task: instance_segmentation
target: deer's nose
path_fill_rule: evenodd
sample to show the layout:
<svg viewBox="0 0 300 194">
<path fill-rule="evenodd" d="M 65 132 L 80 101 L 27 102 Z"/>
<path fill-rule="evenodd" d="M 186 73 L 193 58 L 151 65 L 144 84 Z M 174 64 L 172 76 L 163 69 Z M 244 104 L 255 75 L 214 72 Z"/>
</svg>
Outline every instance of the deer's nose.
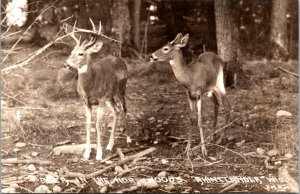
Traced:
<svg viewBox="0 0 300 194">
<path fill-rule="evenodd" d="M 156 55 L 152 53 L 150 56 L 150 61 L 153 62 L 158 60 L 158 58 L 159 57 L 155 56 Z"/>
</svg>

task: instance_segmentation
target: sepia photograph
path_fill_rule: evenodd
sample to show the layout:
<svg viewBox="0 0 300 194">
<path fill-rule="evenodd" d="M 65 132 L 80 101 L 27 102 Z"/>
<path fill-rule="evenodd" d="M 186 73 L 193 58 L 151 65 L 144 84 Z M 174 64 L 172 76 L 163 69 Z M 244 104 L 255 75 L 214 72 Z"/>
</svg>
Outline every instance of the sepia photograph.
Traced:
<svg viewBox="0 0 300 194">
<path fill-rule="evenodd" d="M 297 0 L 1 0 L 1 192 L 2 193 L 236 193 L 299 193 L 298 170 L 298 79 L 298 64 L 299 6 Z"/>
</svg>

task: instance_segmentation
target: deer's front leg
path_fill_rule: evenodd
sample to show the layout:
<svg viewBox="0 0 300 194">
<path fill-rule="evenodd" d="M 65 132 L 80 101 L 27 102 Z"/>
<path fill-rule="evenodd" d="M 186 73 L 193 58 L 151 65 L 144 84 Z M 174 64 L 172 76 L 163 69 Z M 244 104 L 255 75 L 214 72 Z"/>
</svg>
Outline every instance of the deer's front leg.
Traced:
<svg viewBox="0 0 300 194">
<path fill-rule="evenodd" d="M 102 107 L 99 105 L 98 104 L 97 111 L 97 118 L 96 122 L 97 138 L 97 147 L 96 160 L 102 160 L 103 152 L 102 153 L 101 137 L 101 126 L 100 122 L 103 116 L 104 112 L 103 107 Z"/>
<path fill-rule="evenodd" d="M 108 145 L 107 145 L 106 149 L 111 151 L 114 145 L 114 134 L 117 124 L 118 115 L 117 106 L 114 100 L 113 99 L 109 101 L 106 101 L 106 103 L 109 108 L 113 113 L 113 123 L 111 131 L 111 135 L 110 136 Z"/>
<path fill-rule="evenodd" d="M 91 125 L 92 113 L 92 109 L 91 105 L 87 103 L 85 109 L 86 107 L 86 145 L 85 149 L 84 156 L 83 156 L 85 160 L 89 159 L 91 150 L 90 139 L 90 131 Z"/>
<path fill-rule="evenodd" d="M 197 101 L 198 117 L 198 125 L 200 134 L 200 138 L 201 144 L 200 142 L 202 154 L 205 158 L 207 156 L 207 152 L 204 140 L 204 135 L 202 123 L 202 96 L 200 96 L 200 97 Z"/>
<path fill-rule="evenodd" d="M 190 107 L 191 111 L 190 116 L 188 119 L 190 126 L 189 125 L 188 136 L 188 140 L 187 145 L 185 151 L 187 154 L 188 152 L 189 151 L 191 147 L 191 143 L 193 124 L 192 120 L 196 111 L 196 102 L 195 98 L 192 97 L 190 91 L 186 90 L 186 95 L 187 93 L 188 100 Z"/>
</svg>

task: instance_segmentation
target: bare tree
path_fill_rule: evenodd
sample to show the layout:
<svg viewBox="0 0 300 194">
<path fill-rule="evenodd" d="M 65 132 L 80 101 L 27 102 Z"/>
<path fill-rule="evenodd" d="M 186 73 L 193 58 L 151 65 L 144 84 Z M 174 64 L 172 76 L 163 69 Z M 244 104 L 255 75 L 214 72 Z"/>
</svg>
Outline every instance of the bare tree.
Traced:
<svg viewBox="0 0 300 194">
<path fill-rule="evenodd" d="M 287 17 L 286 19 L 288 5 L 288 1 L 284 0 L 272 0 L 272 4 L 271 28 L 270 39 L 273 44 L 272 43 L 271 53 L 271 57 L 274 58 L 283 57 L 287 57 L 288 53 L 288 46 L 287 25 Z"/>
</svg>

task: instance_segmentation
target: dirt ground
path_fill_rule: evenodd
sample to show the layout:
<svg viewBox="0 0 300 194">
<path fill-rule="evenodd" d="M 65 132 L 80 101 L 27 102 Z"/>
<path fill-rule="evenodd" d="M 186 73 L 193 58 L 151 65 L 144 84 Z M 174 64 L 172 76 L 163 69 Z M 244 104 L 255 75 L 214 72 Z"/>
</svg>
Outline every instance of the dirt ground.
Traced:
<svg viewBox="0 0 300 194">
<path fill-rule="evenodd" d="M 243 65 L 243 69 L 248 78 L 246 84 L 233 89 L 227 88 L 227 95 L 232 107 L 231 116 L 232 123 L 225 129 L 228 141 L 226 145 L 207 144 L 209 156 L 205 159 L 201 156 L 199 146 L 199 137 L 195 118 L 192 126 L 188 121 L 190 112 L 184 88 L 177 82 L 168 64 L 149 64 L 140 60 L 126 59 L 130 76 L 128 81 L 126 94 L 129 128 L 133 137 L 133 143 L 127 146 L 121 121 L 115 137 L 115 146 L 112 152 L 105 151 L 104 158 L 116 153 L 117 147 L 127 152 L 124 156 L 129 156 L 151 147 L 156 147 L 155 151 L 137 160 L 127 162 L 122 169 L 140 167 L 123 176 L 122 180 L 110 186 L 105 186 L 104 180 L 113 180 L 118 174 L 118 170 L 113 168 L 92 179 L 76 181 L 76 177 L 63 176 L 63 169 L 73 172 L 88 174 L 109 166 L 110 162 L 104 163 L 95 160 L 95 149 L 92 153 L 90 160 L 84 161 L 81 154 L 69 154 L 55 155 L 52 151 L 58 143 L 73 144 L 85 144 L 85 111 L 82 100 L 76 94 L 76 84 L 74 80 L 58 79 L 58 74 L 67 56 L 49 50 L 42 58 L 23 69 L 19 68 L 2 77 L 1 131 L 2 144 L 1 153 L 2 159 L 16 158 L 31 161 L 27 164 L 2 164 L 2 189 L 14 187 L 16 192 L 30 192 L 42 185 L 53 191 L 59 187 L 63 192 L 123 192 L 130 188 L 136 192 L 217 192 L 227 187 L 229 180 L 236 180 L 230 191 L 250 192 L 290 192 L 289 183 L 278 176 L 278 168 L 286 166 L 290 176 L 297 180 L 298 159 L 298 78 L 274 68 L 278 66 L 293 72 L 298 72 L 298 61 L 279 62 L 275 61 L 246 61 Z M 204 122 L 205 138 L 214 132 L 212 128 L 213 104 L 209 98 L 204 97 Z M 112 116 L 107 110 L 104 125 L 103 148 L 107 143 Z M 188 157 L 184 152 L 189 127 L 193 127 L 193 148 Z M 152 177 L 158 185 L 135 187 L 139 180 Z M 19 55 L 12 56 L 6 64 L 11 64 L 37 48 L 28 48 Z M 217 130 L 225 126 L 223 109 L 220 109 Z M 288 111 L 292 116 L 275 116 L 278 110 Z M 57 182 L 44 182 L 47 176 L 51 175 Z M 119 155 L 109 160 L 113 165 L 120 160 Z M 35 164 L 36 160 L 51 161 L 51 164 Z M 96 143 L 95 138 L 96 134 L 92 132 L 92 143 Z M 213 177 L 227 177 L 226 182 Z M 167 175 L 157 175 L 165 170 Z M 24 147 L 16 145 L 24 141 Z M 271 150 L 279 152 L 272 155 Z M 69 179 L 69 185 L 64 181 Z"/>
</svg>

